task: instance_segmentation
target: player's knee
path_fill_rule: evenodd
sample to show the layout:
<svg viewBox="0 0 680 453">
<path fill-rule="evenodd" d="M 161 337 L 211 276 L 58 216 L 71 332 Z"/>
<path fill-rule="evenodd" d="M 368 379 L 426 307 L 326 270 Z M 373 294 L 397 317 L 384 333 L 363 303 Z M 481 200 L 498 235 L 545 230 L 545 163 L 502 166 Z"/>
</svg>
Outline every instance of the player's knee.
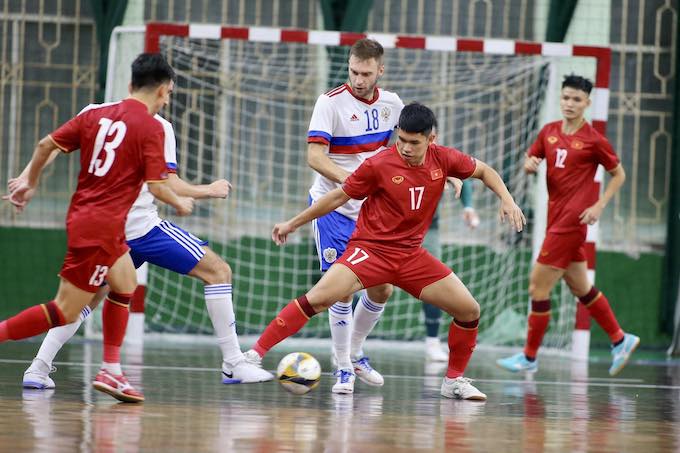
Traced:
<svg viewBox="0 0 680 453">
<path fill-rule="evenodd" d="M 385 304 L 393 292 L 393 285 L 382 285 L 382 286 L 371 288 L 371 290 L 367 292 L 369 297 L 371 301 L 378 304 Z"/>
<path fill-rule="evenodd" d="M 70 304 L 57 300 L 56 303 L 62 314 L 64 318 L 66 324 L 73 323 L 79 319 L 80 311 L 78 307 L 74 307 Z"/>
<path fill-rule="evenodd" d="M 545 289 L 533 282 L 530 282 L 528 290 L 530 298 L 534 300 L 544 300 L 549 298 L 550 291 Z"/>
<path fill-rule="evenodd" d="M 228 263 L 219 258 L 218 257 L 212 265 L 206 267 L 208 271 L 203 275 L 203 279 L 205 283 L 209 285 L 216 284 L 221 284 L 228 283 L 232 281 L 232 271 Z"/>
<path fill-rule="evenodd" d="M 473 299 L 469 301 L 464 305 L 456 307 L 456 309 L 449 313 L 453 318 L 463 322 L 469 322 L 474 321 L 479 319 L 481 312 L 479 304 Z"/>
</svg>

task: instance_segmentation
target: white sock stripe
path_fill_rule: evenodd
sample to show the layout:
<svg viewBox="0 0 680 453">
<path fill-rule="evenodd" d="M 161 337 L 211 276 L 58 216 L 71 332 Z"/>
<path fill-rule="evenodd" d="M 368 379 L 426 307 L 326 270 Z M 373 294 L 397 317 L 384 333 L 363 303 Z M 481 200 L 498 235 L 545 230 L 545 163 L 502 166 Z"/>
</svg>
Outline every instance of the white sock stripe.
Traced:
<svg viewBox="0 0 680 453">
<path fill-rule="evenodd" d="M 165 221 L 163 221 L 158 226 L 163 231 L 189 252 L 195 259 L 200 260 L 204 256 L 205 252 L 200 245 L 199 245 L 192 239 L 187 236 L 180 230 L 176 230 L 172 225 Z"/>
<path fill-rule="evenodd" d="M 372 312 L 376 313 L 382 311 L 384 308 L 384 304 L 376 304 L 370 301 L 370 300 L 366 295 L 362 295 L 361 300 L 362 303 L 366 309 Z"/>
<path fill-rule="evenodd" d="M 330 307 L 329 311 L 335 313 L 333 314 L 344 315 L 351 314 L 352 310 L 351 311 L 351 307 L 344 309 L 346 308 L 336 308 L 335 306 L 331 306 L 331 309 Z"/>
<path fill-rule="evenodd" d="M 229 284 L 217 284 L 215 285 L 208 285 L 204 286 L 204 293 L 207 297 L 207 295 L 228 294 L 232 294 L 232 286 Z"/>
</svg>

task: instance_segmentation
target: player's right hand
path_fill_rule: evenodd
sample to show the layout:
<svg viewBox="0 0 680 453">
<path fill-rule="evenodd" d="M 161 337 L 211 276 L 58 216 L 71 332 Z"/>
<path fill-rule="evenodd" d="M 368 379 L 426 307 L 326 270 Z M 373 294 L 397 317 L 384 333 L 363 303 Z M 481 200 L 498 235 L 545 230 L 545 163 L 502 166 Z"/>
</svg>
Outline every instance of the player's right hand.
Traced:
<svg viewBox="0 0 680 453">
<path fill-rule="evenodd" d="M 524 169 L 526 173 L 533 174 L 537 172 L 538 168 L 538 167 L 542 161 L 542 159 L 535 156 L 526 156 L 524 164 Z"/>
<path fill-rule="evenodd" d="M 213 182 L 209 185 L 210 193 L 211 198 L 225 198 L 229 195 L 232 185 L 225 179 L 220 179 Z"/>
<path fill-rule="evenodd" d="M 10 193 L 12 193 L 19 186 L 22 181 L 26 180 L 20 177 L 16 177 L 18 178 L 11 178 L 9 179 L 7 185 L 9 194 Z"/>
<path fill-rule="evenodd" d="M 517 232 L 521 232 L 526 224 L 526 219 L 521 209 L 514 201 L 515 200 L 509 199 L 511 200 L 503 200 L 500 207 L 499 211 L 499 215 L 501 223 L 505 223 L 506 219 Z"/>
<path fill-rule="evenodd" d="M 193 210 L 194 203 L 194 199 L 190 197 L 178 197 L 179 201 L 178 205 L 175 207 L 177 215 L 182 216 L 187 216 L 191 214 Z"/>
<path fill-rule="evenodd" d="M 282 245 L 286 243 L 288 234 L 289 234 L 295 231 L 295 229 L 290 222 L 285 222 L 276 224 L 275 225 L 272 231 L 272 235 L 271 236 L 276 245 Z"/>
<path fill-rule="evenodd" d="M 20 214 L 35 194 L 35 188 L 29 185 L 27 181 L 22 179 L 17 178 L 13 184 L 13 188 L 8 195 L 5 195 L 1 198 L 10 202 L 15 207 L 17 212 Z M 9 181 L 8 186 L 9 188 Z"/>
</svg>

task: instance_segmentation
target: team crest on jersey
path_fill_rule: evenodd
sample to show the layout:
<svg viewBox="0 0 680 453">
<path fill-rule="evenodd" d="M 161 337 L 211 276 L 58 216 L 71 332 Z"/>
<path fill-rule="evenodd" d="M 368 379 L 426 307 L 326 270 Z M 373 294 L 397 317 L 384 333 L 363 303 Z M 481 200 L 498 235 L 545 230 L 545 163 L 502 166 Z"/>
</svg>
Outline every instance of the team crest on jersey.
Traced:
<svg viewBox="0 0 680 453">
<path fill-rule="evenodd" d="M 334 248 L 330 247 L 323 250 L 323 256 L 325 261 L 329 263 L 332 263 L 336 261 L 337 257 L 337 250 Z"/>
<path fill-rule="evenodd" d="M 439 169 L 432 170 L 431 173 L 431 179 L 434 180 L 440 179 L 443 177 L 443 173 L 442 169 L 438 168 Z"/>
<path fill-rule="evenodd" d="M 572 140 L 571 147 L 574 149 L 582 149 L 584 145 L 583 142 L 576 140 L 574 140 L 573 142 Z"/>
<path fill-rule="evenodd" d="M 404 177 L 402 176 L 396 176 L 392 177 L 392 182 L 396 184 L 400 184 L 404 181 Z"/>
<path fill-rule="evenodd" d="M 350 119 L 351 122 L 354 122 L 359 121 L 359 117 L 355 114 L 353 114 Z"/>
<path fill-rule="evenodd" d="M 383 121 L 387 121 L 390 118 L 391 114 L 391 109 L 388 107 L 383 107 L 381 110 L 380 115 L 383 120 Z"/>
<path fill-rule="evenodd" d="M 550 144 L 553 144 L 557 142 L 558 140 L 558 138 L 554 136 L 549 136 L 548 139 L 547 139 Z"/>
</svg>

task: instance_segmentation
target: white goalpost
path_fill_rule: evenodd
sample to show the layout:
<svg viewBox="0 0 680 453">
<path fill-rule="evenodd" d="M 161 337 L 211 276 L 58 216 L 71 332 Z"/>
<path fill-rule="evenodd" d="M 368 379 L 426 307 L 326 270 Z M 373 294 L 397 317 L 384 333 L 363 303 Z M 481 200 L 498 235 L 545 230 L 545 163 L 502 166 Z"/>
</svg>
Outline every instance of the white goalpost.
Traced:
<svg viewBox="0 0 680 453">
<path fill-rule="evenodd" d="M 268 238 L 272 225 L 305 207 L 313 173 L 306 163 L 306 130 L 317 95 L 331 87 L 327 83 L 343 73 L 346 58 L 336 62 L 327 57 L 326 46 L 346 46 L 367 35 L 384 44 L 386 74 L 379 84 L 408 102 L 417 100 L 434 109 L 439 121 L 438 141 L 478 157 L 497 169 L 524 211 L 532 210 L 534 186 L 521 170 L 525 152 L 542 126 L 541 111 L 550 80 L 550 62 L 557 58 L 587 57 L 596 59 L 593 125 L 604 133 L 608 100 L 609 48 L 485 39 L 458 39 L 453 37 L 364 34 L 255 27 L 153 23 L 143 27 L 120 27 L 112 34 L 107 82 L 107 101 L 125 96 L 130 62 L 141 50 L 162 52 L 179 75 L 170 106 L 163 114 L 176 127 L 179 175 L 187 181 L 201 184 L 224 176 L 235 188 L 228 200 L 199 202 L 193 217 L 172 220 L 210 242 L 211 247 L 228 261 L 234 272 L 234 300 L 239 334 L 259 334 L 271 319 L 289 300 L 310 288 L 319 276 L 315 247 L 308 228 L 295 233 L 292 244 L 277 249 Z M 462 205 L 447 192 L 439 211 L 444 260 L 468 286 L 481 305 L 480 344 L 522 344 L 525 336 L 528 294 L 527 281 L 532 262 L 532 245 L 544 232 L 533 222 L 522 235 L 515 235 L 496 220 L 497 200 L 479 183 L 473 187 L 473 201 L 482 221 L 477 230 L 467 230 L 461 219 Z M 150 265 L 145 309 L 147 331 L 188 334 L 212 334 L 212 328 L 204 306 L 202 286 L 199 282 Z M 372 336 L 392 340 L 412 340 L 425 335 L 420 302 L 397 290 Z M 564 291 L 554 300 L 552 321 L 544 345 L 563 349 L 572 342 L 575 316 L 582 331 L 588 320 L 576 315 L 577 305 Z M 325 315 L 314 318 L 298 335 L 317 338 L 329 336 Z M 597 232 L 589 232 L 592 257 Z M 581 357 L 588 346 L 578 339 Z M 442 336 L 449 326 L 445 316 L 442 323 Z"/>
</svg>

